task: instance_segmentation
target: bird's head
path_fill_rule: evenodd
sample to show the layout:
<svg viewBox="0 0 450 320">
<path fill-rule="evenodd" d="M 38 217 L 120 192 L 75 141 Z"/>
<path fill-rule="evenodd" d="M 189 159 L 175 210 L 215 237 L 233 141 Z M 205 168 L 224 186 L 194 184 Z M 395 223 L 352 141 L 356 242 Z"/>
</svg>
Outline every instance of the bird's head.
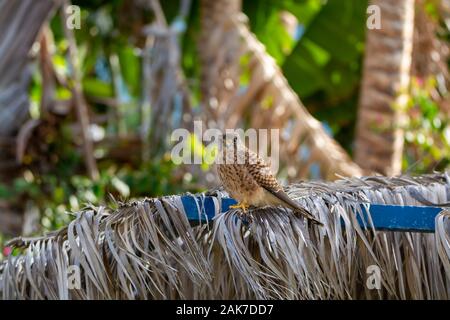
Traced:
<svg viewBox="0 0 450 320">
<path fill-rule="evenodd" d="M 240 139 L 238 134 L 236 133 L 225 133 L 220 136 L 219 145 L 219 147 L 223 149 L 222 150 L 236 149 L 239 145 L 240 143 Z"/>
</svg>

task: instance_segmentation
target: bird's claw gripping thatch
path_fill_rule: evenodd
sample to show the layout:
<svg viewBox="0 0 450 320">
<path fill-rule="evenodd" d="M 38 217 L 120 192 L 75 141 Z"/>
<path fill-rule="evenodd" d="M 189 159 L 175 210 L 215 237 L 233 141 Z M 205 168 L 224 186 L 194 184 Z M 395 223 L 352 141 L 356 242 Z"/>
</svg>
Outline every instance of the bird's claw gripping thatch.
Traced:
<svg viewBox="0 0 450 320">
<path fill-rule="evenodd" d="M 231 205 L 230 208 L 233 209 L 240 209 L 245 213 L 246 213 L 249 207 L 249 205 L 245 203 L 239 203 L 235 205 Z"/>
</svg>

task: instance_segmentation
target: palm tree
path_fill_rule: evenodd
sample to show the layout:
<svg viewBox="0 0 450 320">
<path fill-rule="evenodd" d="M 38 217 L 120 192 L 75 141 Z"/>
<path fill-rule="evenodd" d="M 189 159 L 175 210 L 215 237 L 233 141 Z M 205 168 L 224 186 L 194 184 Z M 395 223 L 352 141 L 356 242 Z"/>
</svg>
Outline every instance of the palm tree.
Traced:
<svg viewBox="0 0 450 320">
<path fill-rule="evenodd" d="M 394 175 L 401 172 L 403 144 L 404 138 L 401 125 L 404 114 L 402 110 L 407 102 L 407 88 L 410 78 L 411 57 L 413 42 L 414 18 L 414 0 L 372 0 L 371 4 L 381 9 L 381 28 L 368 30 L 367 35 L 362 84 L 360 96 L 357 127 L 356 131 L 355 160 L 361 167 L 388 175 Z"/>
<path fill-rule="evenodd" d="M 41 27 L 48 17 L 54 5 L 54 0 L 35 1 L 31 0 L 0 0 L 0 124 L 0 177 L 2 182 L 9 182 L 15 177 L 20 167 L 15 160 L 16 137 L 17 132 L 28 116 L 28 88 L 31 77 L 31 73 L 29 69 L 29 53 L 32 46 L 35 41 Z M 0 231 L 9 234 L 16 234 L 21 231 L 23 209 L 0 201 Z"/>
</svg>

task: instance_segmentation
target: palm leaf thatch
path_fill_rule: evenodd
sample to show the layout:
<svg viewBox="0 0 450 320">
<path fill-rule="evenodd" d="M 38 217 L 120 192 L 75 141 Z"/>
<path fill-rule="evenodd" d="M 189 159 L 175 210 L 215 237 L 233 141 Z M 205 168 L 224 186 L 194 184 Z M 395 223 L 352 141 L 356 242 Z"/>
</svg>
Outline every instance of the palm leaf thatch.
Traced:
<svg viewBox="0 0 450 320">
<path fill-rule="evenodd" d="M 17 238 L 9 244 L 23 251 L 19 255 L 11 256 L 0 265 L 0 298 L 7 299 L 166 299 L 170 298 L 215 299 L 249 299 L 450 299 L 450 212 L 444 211 L 436 216 L 436 233 L 392 232 L 361 228 L 356 217 L 361 211 L 360 204 L 437 205 L 448 206 L 450 195 L 450 178 L 446 173 L 414 177 L 371 177 L 342 180 L 330 183 L 308 182 L 288 186 L 287 191 L 324 222 L 324 227 L 308 226 L 305 221 L 286 210 L 271 208 L 255 209 L 243 218 L 236 209 L 220 214 L 220 203 L 225 194 L 220 191 L 213 192 L 217 216 L 211 221 L 194 225 L 188 220 L 180 196 L 168 196 L 123 204 L 116 211 L 105 208 L 88 208 L 76 214 L 76 218 L 65 228 L 42 237 L 31 239 Z M 379 266 L 381 274 L 381 290 L 368 290 L 366 268 L 371 265 Z M 67 269 L 75 264 L 81 272 L 80 288 L 68 289 Z M 204 208 L 198 207 L 199 216 Z"/>
</svg>

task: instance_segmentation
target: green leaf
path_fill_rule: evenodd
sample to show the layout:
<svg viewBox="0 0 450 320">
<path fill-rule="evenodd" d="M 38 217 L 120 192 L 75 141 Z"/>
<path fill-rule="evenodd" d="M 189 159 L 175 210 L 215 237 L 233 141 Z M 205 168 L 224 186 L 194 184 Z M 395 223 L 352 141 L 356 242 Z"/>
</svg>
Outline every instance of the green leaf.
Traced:
<svg viewBox="0 0 450 320">
<path fill-rule="evenodd" d="M 113 177 L 111 181 L 111 183 L 116 190 L 124 197 L 129 197 L 130 193 L 130 187 L 124 182 L 118 178 L 117 177 Z"/>
<path fill-rule="evenodd" d="M 118 51 L 118 55 L 121 69 L 122 76 L 130 91 L 135 95 L 139 95 L 140 91 L 139 85 L 141 81 L 140 80 L 140 65 L 139 60 L 135 53 L 134 48 L 129 46 L 126 46 Z"/>
<path fill-rule="evenodd" d="M 289 82 L 295 91 L 303 98 L 307 97 L 322 91 L 336 98 L 347 96 L 358 84 L 360 77 L 359 71 L 362 58 L 362 49 L 364 45 L 367 0 L 329 0 L 312 20 L 291 54 L 286 59 L 283 65 L 283 70 Z"/>
<path fill-rule="evenodd" d="M 113 97 L 113 91 L 110 83 L 105 82 L 100 80 L 96 78 L 87 78 L 83 80 L 83 87 L 86 94 L 90 96 L 99 97 Z"/>
</svg>

